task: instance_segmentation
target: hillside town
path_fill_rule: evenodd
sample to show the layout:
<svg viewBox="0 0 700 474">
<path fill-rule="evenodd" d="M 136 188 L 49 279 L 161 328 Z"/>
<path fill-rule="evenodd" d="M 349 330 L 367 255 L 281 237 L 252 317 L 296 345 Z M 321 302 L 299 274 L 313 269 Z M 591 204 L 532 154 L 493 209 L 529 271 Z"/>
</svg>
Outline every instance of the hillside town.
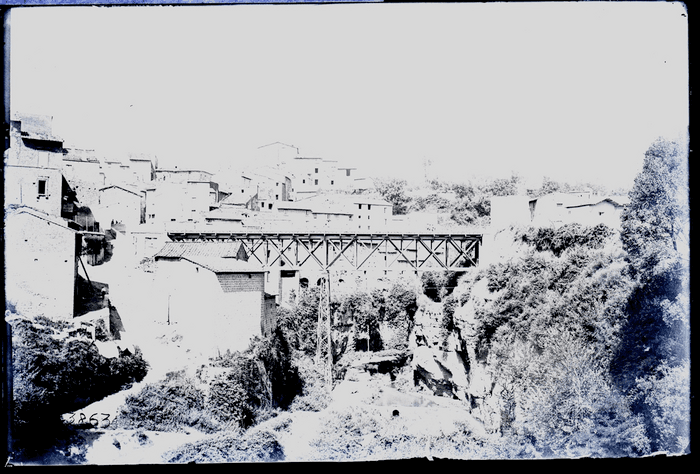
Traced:
<svg viewBox="0 0 700 474">
<path fill-rule="evenodd" d="M 607 252 L 619 258 L 614 241 L 623 232 L 622 215 L 631 203 L 628 196 L 604 195 L 583 187 L 532 190 L 515 178 L 475 189 L 431 183 L 410 190 L 411 207 L 354 168 L 327 159 L 303 157 L 297 148 L 280 142 L 258 147 L 254 168 L 214 173 L 201 169 L 159 168 L 158 157 L 130 153 L 118 161 L 91 150 L 69 148 L 53 133 L 51 116 L 17 115 L 10 125 L 10 147 L 5 153 L 5 217 L 6 321 L 21 331 L 44 331 L 48 324 L 56 324 L 52 338 L 67 347 L 78 339 L 71 327 L 79 327 L 104 364 L 130 365 L 138 394 L 116 387 L 88 395 L 91 424 L 110 445 L 103 458 L 86 437 L 71 449 L 88 450 L 93 458 L 129 461 L 129 451 L 150 462 L 168 458 L 168 447 L 194 441 L 212 442 L 201 429 L 188 429 L 156 450 L 120 451 L 128 436 L 157 437 L 180 426 L 155 424 L 149 432 L 132 431 L 142 417 L 137 400 L 158 384 L 198 382 L 214 407 L 213 390 L 225 372 L 260 383 L 285 370 L 298 373 L 278 366 L 234 369 L 225 364 L 251 359 L 250 351 L 267 341 L 293 341 L 299 366 L 313 367 L 316 387 L 325 386 L 324 395 L 307 387 L 302 401 L 284 418 L 295 425 L 275 435 L 291 460 L 328 454 L 307 451 L 320 431 L 300 427 L 339 406 L 386 407 L 411 419 L 408 407 L 433 410 L 447 429 L 460 431 L 465 422 L 474 438 L 497 440 L 504 432 L 502 394 L 487 368 L 493 361 L 480 358 L 480 307 L 501 298 L 486 281 L 518 259 L 574 259 L 579 245 L 590 246 L 593 253 L 607 241 Z M 489 202 L 467 226 L 444 212 L 446 202 L 484 200 Z M 229 430 L 220 421 L 231 415 L 212 408 L 209 431 Z M 265 393 L 291 393 L 284 407 L 303 392 L 285 384 Z M 63 423 L 75 423 L 76 412 L 62 413 Z M 552 251 L 553 257 L 540 257 L 527 250 L 533 244 L 537 253 Z M 463 456 L 457 445 L 449 447 L 451 456 Z M 478 265 L 487 267 L 487 272 L 467 271 Z M 108 430 L 111 415 L 116 417 L 117 427 Z M 201 460 L 209 446 L 192 456 Z M 264 419 L 260 418 L 261 426 L 278 426 Z M 674 247 L 685 254 L 682 239 Z M 121 382 L 111 374 L 104 381 Z M 24 384 L 22 390 L 42 389 Z"/>
<path fill-rule="evenodd" d="M 359 170 L 330 159 L 303 156 L 297 147 L 278 142 L 260 146 L 255 152 L 254 167 L 231 168 L 216 174 L 202 169 L 159 168 L 158 157 L 134 153 L 117 160 L 92 150 L 69 148 L 52 131 L 52 117 L 19 113 L 11 123 L 10 147 L 5 153 L 6 298 L 18 311 L 64 319 L 80 318 L 109 328 L 117 325 L 113 308 L 110 323 L 109 282 L 91 282 L 92 269 L 111 258 L 117 240 L 121 259 L 131 268 L 155 273 L 154 312 L 185 324 L 194 304 L 212 317 L 212 325 L 236 324 L 239 338 L 226 337 L 227 331 L 216 332 L 229 342 L 216 349 L 243 349 L 251 336 L 269 333 L 275 326 L 276 307 L 292 302 L 300 287 L 314 277 L 300 268 L 267 267 L 255 261 L 240 243 L 172 242 L 168 233 L 287 232 L 363 234 L 454 232 L 440 226 L 437 212 L 414 212 L 410 216 L 394 214 L 393 205 L 377 192 L 373 180 Z M 586 190 L 574 192 L 557 192 L 534 198 L 523 195 L 491 197 L 490 234 L 513 224 L 558 225 L 575 222 L 587 225 L 602 223 L 617 229 L 627 196 L 601 196 Z M 235 323 L 225 317 L 227 307 L 247 308 Z M 488 242 L 482 257 L 488 259 Z"/>
<path fill-rule="evenodd" d="M 573 2 L 567 5 L 513 4 L 308 5 L 302 4 L 128 7 L 2 7 L 6 74 L 3 159 L 5 303 L 1 356 L 5 466 L 52 465 L 127 465 L 328 462 L 518 460 L 657 458 L 664 463 L 690 454 L 690 213 L 687 6 L 672 2 Z"/>
</svg>

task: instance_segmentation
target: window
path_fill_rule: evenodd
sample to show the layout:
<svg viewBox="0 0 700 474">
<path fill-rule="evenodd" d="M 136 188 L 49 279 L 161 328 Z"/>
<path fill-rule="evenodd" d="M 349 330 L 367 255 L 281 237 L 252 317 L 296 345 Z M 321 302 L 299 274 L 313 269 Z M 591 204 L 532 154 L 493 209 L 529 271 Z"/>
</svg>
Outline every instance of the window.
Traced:
<svg viewBox="0 0 700 474">
<path fill-rule="evenodd" d="M 350 177 L 349 176 L 351 175 L 351 171 L 352 170 L 348 169 L 346 171 L 346 176 Z"/>
<path fill-rule="evenodd" d="M 304 180 L 303 178 L 302 183 L 305 184 L 305 179 Z"/>
<path fill-rule="evenodd" d="M 38 186 L 37 188 L 39 197 L 40 196 L 45 196 L 47 193 L 47 179 L 39 179 L 38 182 Z"/>
<path fill-rule="evenodd" d="M 314 182 L 315 185 L 318 185 L 318 179 L 315 179 Z"/>
<path fill-rule="evenodd" d="M 272 209 L 272 203 L 269 203 L 268 205 L 268 209 Z"/>
<path fill-rule="evenodd" d="M 334 181 L 332 179 L 330 183 L 332 185 L 334 185 Z"/>
<path fill-rule="evenodd" d="M 315 173 L 318 173 L 319 171 L 319 169 L 317 168 L 315 168 Z"/>
<path fill-rule="evenodd" d="M 369 211 L 371 208 L 371 204 L 368 204 L 367 207 Z"/>
<path fill-rule="evenodd" d="M 362 204 L 360 204 L 358 205 L 360 210 L 362 209 Z"/>
<path fill-rule="evenodd" d="M 278 200 L 279 200 L 279 195 L 275 195 L 275 199 Z"/>
</svg>

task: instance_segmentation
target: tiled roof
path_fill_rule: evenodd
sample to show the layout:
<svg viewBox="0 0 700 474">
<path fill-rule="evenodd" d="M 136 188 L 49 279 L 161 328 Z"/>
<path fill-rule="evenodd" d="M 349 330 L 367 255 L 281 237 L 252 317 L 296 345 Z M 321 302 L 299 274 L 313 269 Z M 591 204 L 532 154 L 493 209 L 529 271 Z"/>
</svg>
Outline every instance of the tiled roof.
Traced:
<svg viewBox="0 0 700 474">
<path fill-rule="evenodd" d="M 48 214 L 44 212 L 25 205 L 13 205 L 15 204 L 6 206 L 5 211 L 5 221 L 15 216 L 22 214 L 26 214 L 45 221 L 50 224 L 53 224 L 72 232 L 75 230 L 70 227 L 70 221 L 59 217 Z"/>
<path fill-rule="evenodd" d="M 215 273 L 260 273 L 267 272 L 259 265 L 231 258 L 193 256 L 191 257 L 183 257 L 182 260 L 186 260 L 205 268 Z"/>
<path fill-rule="evenodd" d="M 236 257 L 241 245 L 239 242 L 167 242 L 154 256 L 154 258 L 209 258 Z"/>
</svg>

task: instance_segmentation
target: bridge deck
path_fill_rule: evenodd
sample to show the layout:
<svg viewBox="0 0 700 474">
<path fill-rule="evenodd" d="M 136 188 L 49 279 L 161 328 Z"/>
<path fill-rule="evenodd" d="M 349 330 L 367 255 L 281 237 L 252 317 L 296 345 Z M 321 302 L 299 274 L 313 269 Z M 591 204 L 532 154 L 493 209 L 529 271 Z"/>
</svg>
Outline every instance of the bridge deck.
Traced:
<svg viewBox="0 0 700 474">
<path fill-rule="evenodd" d="M 286 239 L 297 238 L 328 239 L 336 238 L 344 240 L 354 238 L 365 240 L 390 238 L 395 239 L 411 239 L 415 238 L 426 239 L 436 239 L 451 238 L 457 240 L 477 240 L 481 242 L 483 234 L 443 233 L 409 233 L 387 232 L 363 233 L 339 232 L 288 232 L 266 231 L 249 231 L 247 232 L 168 232 L 168 236 L 172 241 L 232 240 L 237 240 L 255 238 L 263 238 Z"/>
</svg>

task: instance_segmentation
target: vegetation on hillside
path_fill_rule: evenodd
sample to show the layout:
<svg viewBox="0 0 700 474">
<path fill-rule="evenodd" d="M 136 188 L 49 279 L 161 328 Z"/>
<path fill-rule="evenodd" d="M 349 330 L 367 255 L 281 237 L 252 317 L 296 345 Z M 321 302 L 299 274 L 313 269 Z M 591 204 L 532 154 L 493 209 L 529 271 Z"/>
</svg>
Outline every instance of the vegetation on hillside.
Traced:
<svg viewBox="0 0 700 474">
<path fill-rule="evenodd" d="M 270 337 L 255 339 L 244 352 L 229 352 L 199 368 L 194 377 L 188 376 L 184 371 L 169 373 L 164 380 L 146 385 L 138 393 L 128 396 L 111 426 L 117 428 L 162 431 L 184 431 L 191 428 L 207 433 L 244 430 L 269 417 L 276 409 L 287 409 L 296 395 L 302 393 L 303 382 L 296 367 L 292 362 L 288 347 L 281 333 L 278 331 Z"/>
<path fill-rule="evenodd" d="M 490 376 L 498 430 L 489 434 L 472 416 L 472 400 L 450 413 L 452 424 L 428 429 L 402 408 L 400 415 L 377 407 L 331 405 L 321 368 L 314 364 L 320 291 L 314 286 L 303 289 L 292 309 L 279 308 L 278 329 L 272 337 L 256 339 L 246 351 L 225 354 L 190 374 L 178 371 L 128 397 L 111 427 L 139 430 L 174 431 L 200 430 L 210 436 L 168 452 L 166 462 L 221 462 L 285 460 L 280 435 L 298 412 L 316 412 L 322 429 L 311 439 L 312 458 L 322 460 L 401 459 L 430 456 L 452 458 L 614 457 L 643 455 L 658 451 L 687 452 L 690 434 L 688 203 L 687 153 L 679 144 L 659 139 L 647 150 L 643 168 L 630 192 L 631 204 L 623 214 L 620 232 L 602 225 L 589 227 L 573 224 L 552 228 L 512 228 L 517 251 L 490 264 L 463 272 L 425 272 L 413 286 L 398 281 L 385 289 L 361 289 L 332 295 L 334 376 L 342 377 L 354 356 L 368 352 L 406 354 L 420 300 L 443 305 L 442 332 L 462 338 L 462 345 L 473 344 L 476 360 Z M 147 366 L 138 353 L 106 360 L 86 338 L 84 327 L 41 319 L 14 318 L 13 324 L 14 428 L 19 440 L 30 440 L 48 423 L 60 424 L 59 416 L 143 378 Z M 473 224 L 489 215 L 490 197 L 518 193 L 522 184 L 516 176 L 483 184 L 432 185 L 435 193 L 420 199 L 410 198 L 406 184 L 398 181 L 387 187 L 385 197 L 411 210 L 434 205 L 456 222 Z M 566 189 L 564 185 L 547 180 L 532 195 Z M 451 191 L 458 198 L 452 209 L 439 195 Z M 422 420 L 432 416 L 426 408 Z"/>
<path fill-rule="evenodd" d="M 632 203 L 623 215 L 620 234 L 602 226 L 588 227 L 573 225 L 542 229 L 526 229 L 516 232 L 515 240 L 525 244 L 525 250 L 510 258 L 469 273 L 460 283 L 471 288 L 483 283 L 488 294 L 470 294 L 474 311 L 477 355 L 492 374 L 500 407 L 501 428 L 514 444 L 531 443 L 546 456 L 629 456 L 657 451 L 680 452 L 688 447 L 689 399 L 689 312 L 688 261 L 681 248 L 687 240 L 688 186 L 684 151 L 676 144 L 658 140 L 647 152 L 644 166 L 630 195 Z"/>
<path fill-rule="evenodd" d="M 591 183 L 574 184 L 556 181 L 545 176 L 538 188 L 529 189 L 521 176 L 514 174 L 508 178 L 480 179 L 445 181 L 434 179 L 422 185 L 410 186 L 407 181 L 396 178 L 376 180 L 377 192 L 394 205 L 394 214 L 401 215 L 419 212 L 434 212 L 442 217 L 441 224 L 451 226 L 489 226 L 492 196 L 524 195 L 534 198 L 555 192 L 569 192 L 585 189 L 601 194 L 609 192 L 605 187 Z M 612 194 L 627 194 L 626 190 L 612 190 Z"/>
<path fill-rule="evenodd" d="M 7 311 L 5 318 L 11 322 L 12 332 L 12 372 L 13 378 L 12 443 L 13 451 L 17 458 L 38 454 L 56 440 L 58 433 L 65 431 L 61 416 L 126 388 L 135 382 L 142 380 L 149 368 L 138 347 L 133 354 L 125 352 L 114 358 L 106 358 L 101 355 L 91 338 L 87 325 L 70 321 L 52 320 L 42 316 L 30 318 Z"/>
</svg>

